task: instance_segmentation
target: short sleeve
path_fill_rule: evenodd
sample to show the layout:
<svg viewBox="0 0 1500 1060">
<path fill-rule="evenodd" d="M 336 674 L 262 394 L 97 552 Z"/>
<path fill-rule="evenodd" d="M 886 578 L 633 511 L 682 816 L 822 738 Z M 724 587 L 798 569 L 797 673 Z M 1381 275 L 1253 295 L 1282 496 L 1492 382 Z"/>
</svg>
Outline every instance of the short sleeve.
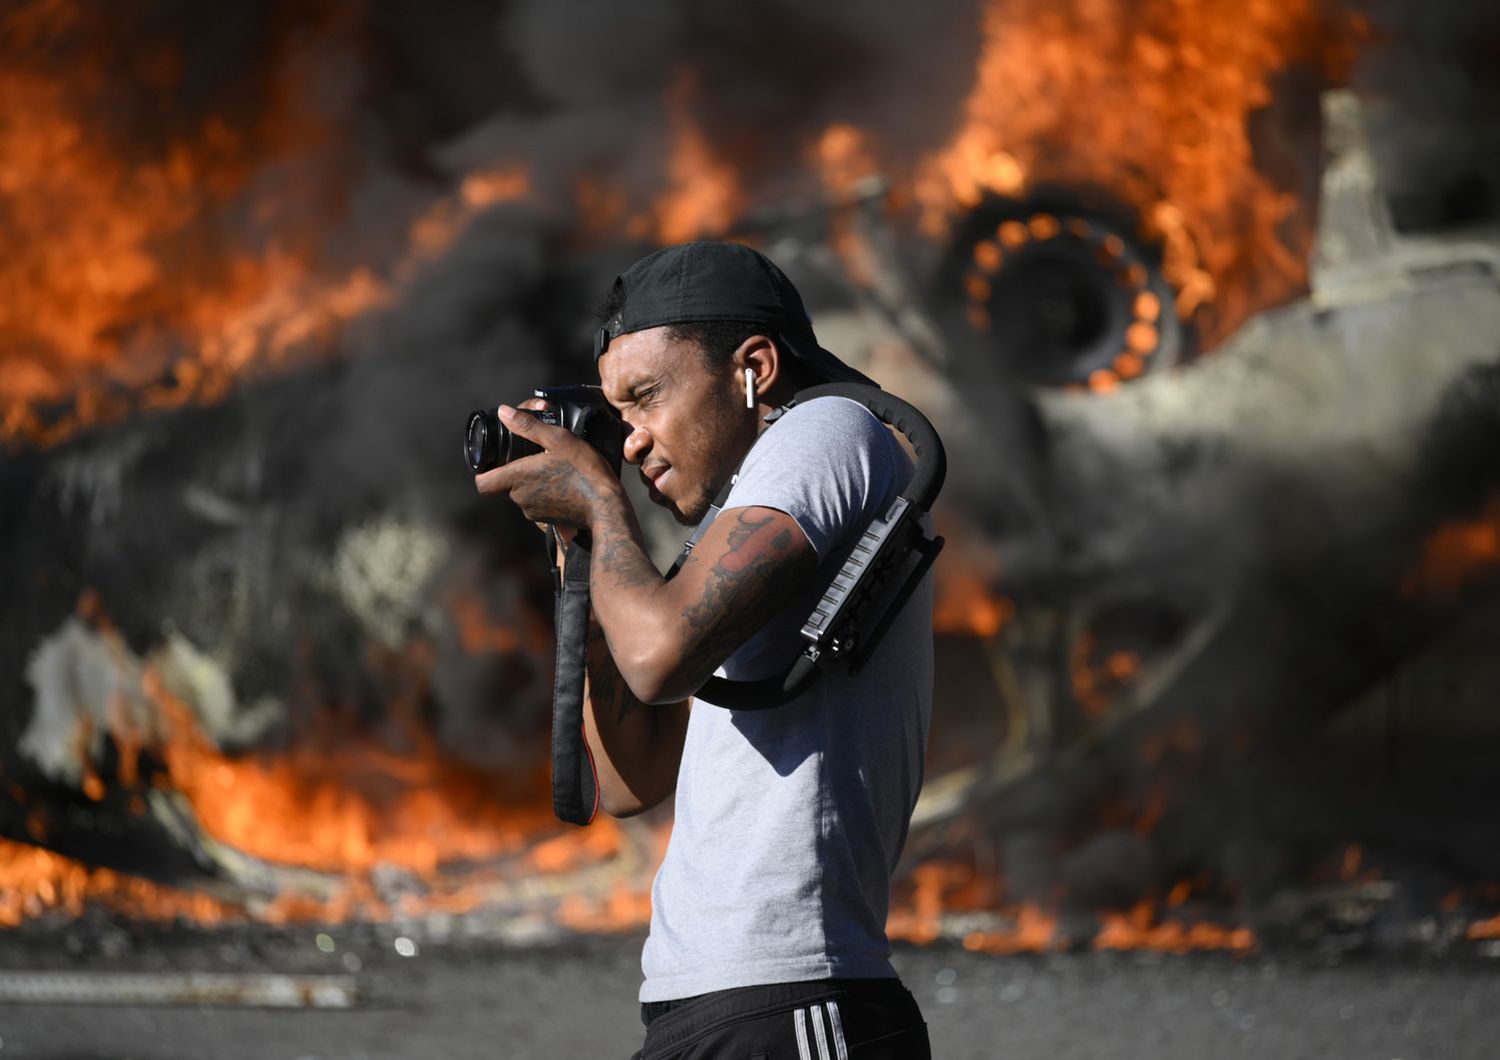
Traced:
<svg viewBox="0 0 1500 1060">
<path fill-rule="evenodd" d="M 898 459 L 905 456 L 887 429 L 865 406 L 843 397 L 823 397 L 796 406 L 763 433 L 742 464 L 737 479 L 724 505 L 725 509 L 758 506 L 786 512 L 798 523 L 821 561 L 867 524 L 874 508 L 891 494 Z"/>
</svg>

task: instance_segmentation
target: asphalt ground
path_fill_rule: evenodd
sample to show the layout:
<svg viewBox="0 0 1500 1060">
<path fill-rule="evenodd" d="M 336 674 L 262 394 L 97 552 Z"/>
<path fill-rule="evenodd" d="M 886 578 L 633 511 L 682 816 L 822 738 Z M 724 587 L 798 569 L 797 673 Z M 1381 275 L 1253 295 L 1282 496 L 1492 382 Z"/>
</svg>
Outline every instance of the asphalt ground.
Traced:
<svg viewBox="0 0 1500 1060">
<path fill-rule="evenodd" d="M 343 1010 L 77 1004 L 0 1004 L 0 1060 L 19 1057 L 55 1060 L 326 1060 L 629 1057 L 642 1038 L 637 1003 L 639 937 L 585 939 L 522 947 L 478 940 L 419 944 L 405 957 L 389 932 L 333 930 L 317 945 L 315 932 L 201 934 L 185 930 L 144 940 L 121 932 L 80 942 L 78 934 L 0 934 L 0 973 L 61 969 L 152 973 L 200 971 L 344 975 L 357 985 L 359 1004 Z M 1319 1058 L 1325 1060 L 1490 1060 L 1500 1055 L 1500 962 L 1469 957 L 1439 961 L 1318 958 L 1317 963 L 1270 955 L 1095 953 L 1002 957 L 942 945 L 898 948 L 896 965 L 925 1010 L 936 1057 L 950 1060 L 1102 1058 Z"/>
</svg>

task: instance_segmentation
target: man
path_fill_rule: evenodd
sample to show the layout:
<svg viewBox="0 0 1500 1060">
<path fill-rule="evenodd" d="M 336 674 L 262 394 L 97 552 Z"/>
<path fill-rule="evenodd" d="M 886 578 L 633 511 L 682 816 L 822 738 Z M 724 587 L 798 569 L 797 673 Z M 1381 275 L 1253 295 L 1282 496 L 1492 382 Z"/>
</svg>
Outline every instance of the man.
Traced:
<svg viewBox="0 0 1500 1060">
<path fill-rule="evenodd" d="M 794 701 L 768 710 L 733 711 L 689 699 L 711 674 L 752 681 L 785 670 L 800 647 L 797 632 L 866 525 L 898 496 L 912 465 L 892 433 L 858 402 L 832 397 L 804 402 L 768 427 L 765 417 L 806 386 L 826 381 L 868 381 L 818 345 L 797 291 L 774 264 L 747 246 L 702 242 L 658 250 L 620 275 L 605 310 L 597 365 L 604 394 L 626 422 L 625 461 L 638 466 L 652 498 L 686 524 L 700 523 L 727 485 L 721 509 L 675 577 L 665 580 L 648 559 L 634 511 L 603 457 L 573 434 L 502 406 L 502 422 L 545 450 L 476 477 L 480 492 L 506 494 L 532 520 L 587 530 L 592 540 L 590 591 L 598 635 L 590 638 L 585 729 L 605 810 L 620 817 L 641 812 L 676 792 L 674 831 L 653 888 L 652 924 L 643 959 L 644 1060 L 720 1057 L 919 1058 L 930 1055 L 922 1015 L 891 967 L 885 929 L 889 884 L 921 782 L 932 686 L 931 591 L 925 583 L 908 602 L 858 677 L 831 666 Z"/>
</svg>

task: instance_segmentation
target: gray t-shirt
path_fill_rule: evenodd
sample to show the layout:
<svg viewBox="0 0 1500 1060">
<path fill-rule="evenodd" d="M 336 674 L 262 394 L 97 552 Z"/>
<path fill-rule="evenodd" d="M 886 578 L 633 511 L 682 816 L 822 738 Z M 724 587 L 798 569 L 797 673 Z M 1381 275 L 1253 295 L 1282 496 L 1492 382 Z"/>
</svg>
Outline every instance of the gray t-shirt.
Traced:
<svg viewBox="0 0 1500 1060">
<path fill-rule="evenodd" d="M 654 884 L 651 929 L 643 954 L 641 1001 L 670 1000 L 728 988 L 836 977 L 893 978 L 885 929 L 890 883 L 921 784 L 933 679 L 930 573 L 857 678 L 829 665 L 808 691 L 784 706 L 760 711 L 733 711 L 698 701 L 692 707 L 677 783 L 673 834 Z M 760 679 L 785 669 L 802 646 L 799 628 L 865 527 L 893 501 L 912 473 L 911 462 L 893 435 L 867 409 L 846 398 L 820 398 L 798 406 L 762 434 L 743 463 L 724 510 L 762 505 L 791 515 L 821 560 L 815 576 L 791 604 L 729 657 L 717 674 L 737 680 Z"/>
</svg>

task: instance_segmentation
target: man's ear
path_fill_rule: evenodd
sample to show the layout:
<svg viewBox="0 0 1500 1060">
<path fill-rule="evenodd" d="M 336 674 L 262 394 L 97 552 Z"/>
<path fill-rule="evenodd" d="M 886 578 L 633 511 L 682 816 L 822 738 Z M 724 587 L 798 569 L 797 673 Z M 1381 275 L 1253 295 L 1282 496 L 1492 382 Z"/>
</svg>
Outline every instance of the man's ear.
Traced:
<svg viewBox="0 0 1500 1060">
<path fill-rule="evenodd" d="M 762 401 L 783 377 L 780 350 L 775 341 L 765 335 L 754 335 L 746 339 L 736 351 L 732 361 L 743 385 L 747 368 L 753 372 L 755 392 Z"/>
</svg>

